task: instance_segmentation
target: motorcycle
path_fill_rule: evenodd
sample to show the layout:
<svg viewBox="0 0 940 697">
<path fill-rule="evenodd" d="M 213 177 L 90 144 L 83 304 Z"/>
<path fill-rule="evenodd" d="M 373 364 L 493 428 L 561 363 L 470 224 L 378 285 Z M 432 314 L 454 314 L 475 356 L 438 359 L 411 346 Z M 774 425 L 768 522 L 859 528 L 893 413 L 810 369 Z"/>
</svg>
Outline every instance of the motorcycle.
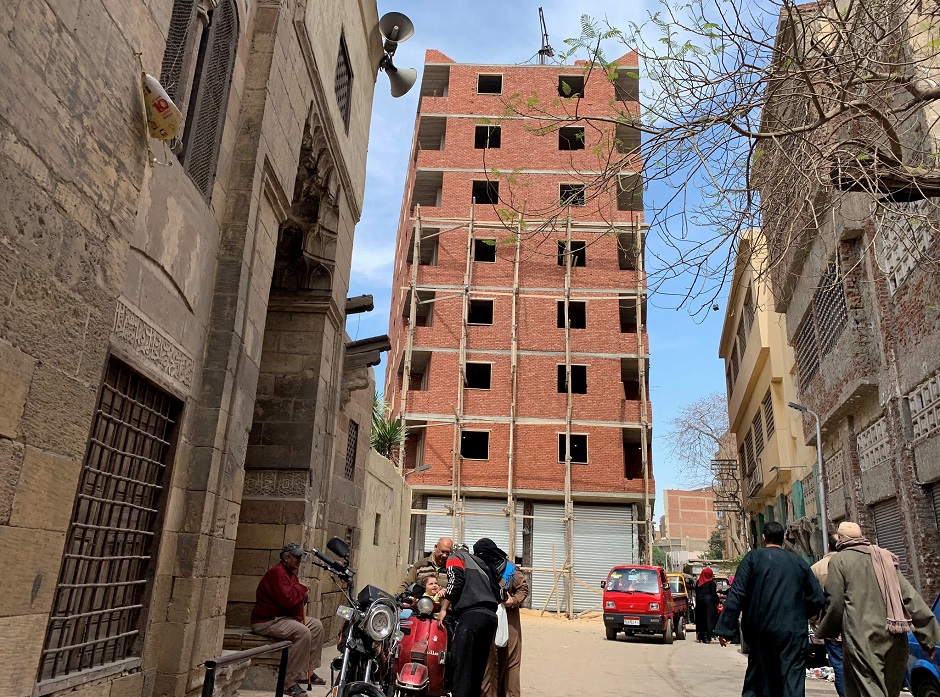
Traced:
<svg viewBox="0 0 940 697">
<path fill-rule="evenodd" d="M 397 654 L 399 644 L 404 636 L 400 626 L 400 609 L 398 601 L 391 595 L 373 585 L 367 585 L 356 595 L 354 585 L 355 572 L 348 566 L 350 547 L 342 538 L 334 537 L 327 543 L 327 549 L 343 561 L 332 559 L 315 549 L 308 550 L 317 560 L 313 564 L 327 571 L 338 581 L 349 604 L 339 606 L 336 614 L 345 621 L 340 648 L 342 652 L 331 664 L 331 697 L 392 697 L 395 689 L 394 658 Z"/>
<path fill-rule="evenodd" d="M 408 594 L 416 599 L 412 604 L 413 614 L 402 622 L 401 626 L 405 636 L 399 646 L 395 664 L 396 683 L 399 697 L 439 697 L 450 692 L 445 685 L 445 666 L 447 658 L 448 635 L 446 629 L 440 628 L 433 614 L 438 607 L 432 598 L 424 595 L 424 588 L 418 583 L 408 589 Z"/>
</svg>

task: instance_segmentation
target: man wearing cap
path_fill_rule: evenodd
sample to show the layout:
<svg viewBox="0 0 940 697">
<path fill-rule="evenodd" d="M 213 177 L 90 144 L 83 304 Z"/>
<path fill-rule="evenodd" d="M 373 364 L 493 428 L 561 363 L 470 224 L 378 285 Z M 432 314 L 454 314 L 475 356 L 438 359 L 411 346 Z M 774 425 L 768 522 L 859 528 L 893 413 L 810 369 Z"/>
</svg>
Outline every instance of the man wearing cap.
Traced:
<svg viewBox="0 0 940 697">
<path fill-rule="evenodd" d="M 841 633 L 843 640 L 845 692 L 851 697 L 897 697 L 901 690 L 909 652 L 907 633 L 912 632 L 931 659 L 940 640 L 940 628 L 931 610 L 899 570 L 897 557 L 890 551 L 872 544 L 863 536 L 859 524 L 844 521 L 838 528 L 838 553 L 830 559 L 826 581 L 827 607 L 815 634 L 822 638 L 835 638 Z"/>
<path fill-rule="evenodd" d="M 288 650 L 288 660 L 285 684 L 285 694 L 295 697 L 306 697 L 306 693 L 300 683 L 306 680 L 315 685 L 324 685 L 325 681 L 313 672 L 320 665 L 324 631 L 322 623 L 315 617 L 305 618 L 305 607 L 308 600 L 308 588 L 298 580 L 297 573 L 305 552 L 298 543 L 289 543 L 280 551 L 280 562 L 268 570 L 257 587 L 256 602 L 251 614 L 252 633 L 282 640 L 286 639 L 292 642 Z"/>
</svg>

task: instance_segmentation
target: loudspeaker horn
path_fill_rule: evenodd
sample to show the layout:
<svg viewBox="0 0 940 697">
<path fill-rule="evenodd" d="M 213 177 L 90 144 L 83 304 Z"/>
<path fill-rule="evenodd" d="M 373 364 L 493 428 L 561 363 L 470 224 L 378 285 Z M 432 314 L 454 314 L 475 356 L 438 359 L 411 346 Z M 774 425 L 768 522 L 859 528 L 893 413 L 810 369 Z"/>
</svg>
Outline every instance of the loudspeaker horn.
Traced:
<svg viewBox="0 0 940 697">
<path fill-rule="evenodd" d="M 414 26 L 412 22 L 406 15 L 396 12 L 389 12 L 382 16 L 379 23 L 379 29 L 381 34 L 386 40 L 398 43 L 402 42 L 410 38 L 414 33 Z"/>
<path fill-rule="evenodd" d="M 390 83 L 392 97 L 397 98 L 403 96 L 412 88 L 416 81 L 417 77 L 417 70 L 413 68 L 402 68 L 398 69 L 388 69 L 386 70 Z"/>
</svg>

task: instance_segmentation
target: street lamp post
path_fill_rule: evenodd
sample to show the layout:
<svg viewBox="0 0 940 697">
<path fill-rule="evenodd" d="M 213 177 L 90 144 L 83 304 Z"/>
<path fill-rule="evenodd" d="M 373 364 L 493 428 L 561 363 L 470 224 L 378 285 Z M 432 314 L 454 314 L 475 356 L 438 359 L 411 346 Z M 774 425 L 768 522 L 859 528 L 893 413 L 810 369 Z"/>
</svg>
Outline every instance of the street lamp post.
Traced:
<svg viewBox="0 0 940 697">
<path fill-rule="evenodd" d="M 818 414 L 807 407 L 794 402 L 789 402 L 788 406 L 802 413 L 807 413 L 815 417 L 816 435 L 817 465 L 817 478 L 816 487 L 818 494 L 819 511 L 822 536 L 822 547 L 824 557 L 829 551 L 829 544 L 827 527 L 828 519 L 828 515 L 824 483 L 820 420 Z"/>
</svg>

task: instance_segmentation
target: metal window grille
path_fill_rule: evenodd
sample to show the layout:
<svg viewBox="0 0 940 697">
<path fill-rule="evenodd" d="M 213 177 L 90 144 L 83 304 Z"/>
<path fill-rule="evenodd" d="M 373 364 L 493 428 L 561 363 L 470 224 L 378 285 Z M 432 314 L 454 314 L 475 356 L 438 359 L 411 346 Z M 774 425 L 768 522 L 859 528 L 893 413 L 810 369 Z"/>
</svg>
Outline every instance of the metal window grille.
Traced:
<svg viewBox="0 0 940 697">
<path fill-rule="evenodd" d="M 764 447 L 764 441 L 763 426 L 761 410 L 759 408 L 752 423 L 752 429 L 754 436 L 754 441 L 755 453 L 758 457 L 763 451 Z"/>
<path fill-rule="evenodd" d="M 815 327 L 812 316 L 808 314 L 796 332 L 795 341 L 795 352 L 800 389 L 805 390 L 811 380 L 819 370 L 819 356 L 817 348 Z"/>
<path fill-rule="evenodd" d="M 762 406 L 766 428 L 766 437 L 768 441 L 775 431 L 775 424 L 773 406 L 772 396 L 770 391 L 768 391 L 763 401 Z"/>
<path fill-rule="evenodd" d="M 730 364 L 731 372 L 731 381 L 732 387 L 736 382 L 739 370 L 739 358 L 738 345 L 736 342 L 732 349 Z"/>
<path fill-rule="evenodd" d="M 839 271 L 838 264 L 834 261 L 830 261 L 815 293 L 813 301 L 820 350 L 824 355 L 832 349 L 840 336 L 847 322 L 847 310 L 842 277 Z"/>
<path fill-rule="evenodd" d="M 161 83 L 172 100 L 178 100 L 180 96 L 180 81 L 185 74 L 184 64 L 189 46 L 191 32 L 196 15 L 196 0 L 175 0 L 168 29 L 167 42 L 161 68 Z"/>
<path fill-rule="evenodd" d="M 804 501 L 804 509 L 809 511 L 811 503 L 814 510 L 816 507 L 816 482 L 814 473 L 811 473 L 802 479 L 802 485 Z"/>
<path fill-rule="evenodd" d="M 914 439 L 933 435 L 940 425 L 940 375 L 935 375 L 914 388 L 908 395 L 908 399 L 911 415 Z"/>
<path fill-rule="evenodd" d="M 141 617 L 157 531 L 157 521 L 170 453 L 173 428 L 182 404 L 118 360 L 111 359 L 107 369 L 80 478 L 42 658 L 39 680 L 48 680 L 140 656 Z"/>
<path fill-rule="evenodd" d="M 743 442 L 738 449 L 738 457 L 740 466 L 744 474 L 748 474 L 747 465 L 747 459 L 745 450 Z"/>
<path fill-rule="evenodd" d="M 209 15 L 209 27 L 204 31 L 192 92 L 192 116 L 188 120 L 184 138 L 183 162 L 188 173 L 198 188 L 206 198 L 210 197 L 215 175 L 234 65 L 238 34 L 238 18 L 234 0 L 223 0 Z"/>
<path fill-rule="evenodd" d="M 844 473 L 845 465 L 844 450 L 842 448 L 825 462 L 824 470 L 826 472 L 829 491 L 834 491 L 843 487 L 844 483 Z"/>
<path fill-rule="evenodd" d="M 743 315 L 738 322 L 737 331 L 737 337 L 740 350 L 740 355 L 743 360 L 746 349 L 747 341 L 747 331 L 748 329 L 745 325 L 745 320 Z"/>
<path fill-rule="evenodd" d="M 353 75 L 351 63 L 344 35 L 341 34 L 335 74 L 335 93 L 340 113 L 344 124 L 345 130 L 348 134 L 351 114 Z"/>
<path fill-rule="evenodd" d="M 860 471 L 868 471 L 887 461 L 890 457 L 890 440 L 887 428 L 887 422 L 885 417 L 881 417 L 870 426 L 858 434 L 857 441 Z"/>
<path fill-rule="evenodd" d="M 346 479 L 350 480 L 354 480 L 355 476 L 359 426 L 356 422 L 350 420 L 349 425 L 344 474 Z"/>
<path fill-rule="evenodd" d="M 750 473 L 754 470 L 756 461 L 753 442 L 753 433 L 749 431 L 744 440 L 744 447 L 746 462 L 746 473 Z"/>
<path fill-rule="evenodd" d="M 744 299 L 742 310 L 742 318 L 745 323 L 746 331 L 749 332 L 752 326 L 755 315 L 755 310 L 752 290 L 751 286 L 749 286 Z"/>
</svg>

